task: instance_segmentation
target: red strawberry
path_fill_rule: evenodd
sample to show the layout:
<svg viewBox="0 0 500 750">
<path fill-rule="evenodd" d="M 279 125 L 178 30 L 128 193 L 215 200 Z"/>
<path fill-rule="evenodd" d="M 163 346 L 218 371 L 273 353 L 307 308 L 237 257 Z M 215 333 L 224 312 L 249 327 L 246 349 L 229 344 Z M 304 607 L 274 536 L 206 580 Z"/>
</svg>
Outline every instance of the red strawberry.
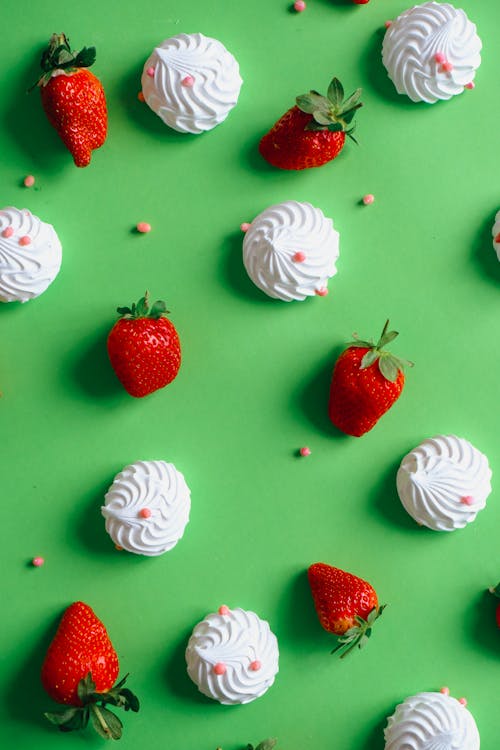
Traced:
<svg viewBox="0 0 500 750">
<path fill-rule="evenodd" d="M 90 163 L 92 150 L 96 149 L 103 145 L 107 132 L 107 109 L 103 87 L 94 74 L 87 69 L 95 60 L 95 47 L 85 48 L 77 53 L 71 51 L 67 37 L 63 34 L 53 34 L 48 47 L 42 55 L 41 66 L 44 72 L 38 83 L 41 93 L 42 104 L 50 122 L 57 130 L 63 142 L 72 154 L 76 166 L 83 167 Z"/>
<path fill-rule="evenodd" d="M 181 362 L 180 340 L 173 323 L 164 316 L 167 311 L 164 301 L 156 301 L 149 311 L 148 292 L 145 296 L 130 308 L 126 307 L 117 308 L 117 312 L 122 316 L 115 324 L 108 337 L 107 346 L 110 360 L 117 376 L 129 394 L 138 398 L 143 397 L 169 384 L 177 375 Z"/>
<path fill-rule="evenodd" d="M 490 593 L 491 593 L 500 600 L 500 583 L 495 587 L 493 587 L 489 589 Z M 499 603 L 496 608 L 496 622 L 498 627 L 500 628 L 500 603 Z"/>
<path fill-rule="evenodd" d="M 121 735 L 121 721 L 105 707 L 106 703 L 134 711 L 139 711 L 139 702 L 130 690 L 122 687 L 126 678 L 113 687 L 119 671 L 118 658 L 103 624 L 96 616 L 91 608 L 82 602 L 75 602 L 66 609 L 53 640 L 48 649 L 41 671 L 41 678 L 44 688 L 54 701 L 73 707 L 58 713 L 45 713 L 46 717 L 64 732 L 85 727 L 90 718 L 95 729 L 104 737 L 118 739 Z"/>
<path fill-rule="evenodd" d="M 372 429 L 380 418 L 394 403 L 402 392 L 405 380 L 403 369 L 405 365 L 412 366 L 411 362 L 405 361 L 384 350 L 384 346 L 396 338 L 397 332 L 388 330 L 389 321 L 387 321 L 377 345 L 370 341 L 361 341 L 357 337 L 340 356 L 335 365 L 331 382 L 329 406 L 329 417 L 336 427 L 349 435 L 360 436 Z"/>
<path fill-rule="evenodd" d="M 342 658 L 355 647 L 362 648 L 370 638 L 373 623 L 382 613 L 385 605 L 379 606 L 377 595 L 373 587 L 366 581 L 342 570 L 323 563 L 315 563 L 308 568 L 308 578 L 316 610 L 322 627 L 329 632 L 341 637 L 337 646 L 332 652 L 343 650 Z"/>
<path fill-rule="evenodd" d="M 368 0 L 351 0 L 356 4 L 366 4 L 370 1 Z"/>
<path fill-rule="evenodd" d="M 358 89 L 343 102 L 344 90 L 338 78 L 332 78 L 326 97 L 313 90 L 296 98 L 296 105 L 283 115 L 260 141 L 259 150 L 262 156 L 272 165 L 282 169 L 297 170 L 312 167 L 318 167 L 334 159 L 343 148 L 346 135 L 356 142 L 352 135 L 354 128 L 351 124 L 356 112 L 363 104 L 359 101 L 362 89 Z"/>
</svg>

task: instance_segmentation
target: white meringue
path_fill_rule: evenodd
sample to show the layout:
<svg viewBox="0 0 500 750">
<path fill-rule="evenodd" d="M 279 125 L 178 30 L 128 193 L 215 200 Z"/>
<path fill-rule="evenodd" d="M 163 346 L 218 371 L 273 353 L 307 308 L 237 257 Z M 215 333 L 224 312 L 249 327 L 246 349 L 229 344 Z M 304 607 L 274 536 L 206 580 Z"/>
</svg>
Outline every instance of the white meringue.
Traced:
<svg viewBox="0 0 500 750">
<path fill-rule="evenodd" d="M 468 18 L 465 12 L 448 3 L 428 2 L 407 10 L 392 22 L 385 33 L 382 52 L 383 62 L 399 94 L 407 94 L 412 101 L 423 101 L 429 103 L 448 99 L 463 92 L 465 86 L 472 83 L 475 73 L 481 62 L 480 54 L 482 43 L 476 32 L 476 27 Z M 447 63 L 451 66 L 448 71 L 442 66 Z"/>
<path fill-rule="evenodd" d="M 273 683 L 278 670 L 279 653 L 277 640 L 266 621 L 262 620 L 253 612 L 238 608 L 231 610 L 224 606 L 217 612 L 207 615 L 205 619 L 196 625 L 190 638 L 186 650 L 187 671 L 190 677 L 203 694 L 223 704 L 244 704 L 250 702 L 263 695 Z"/>
<path fill-rule="evenodd" d="M 190 491 L 181 472 L 177 470 L 173 464 L 162 461 L 139 461 L 125 467 L 115 478 L 112 485 L 105 496 L 105 505 L 101 509 L 106 521 L 106 530 L 117 546 L 131 552 L 148 556 L 157 556 L 173 548 L 181 538 L 189 520 L 190 506 Z"/>
<path fill-rule="evenodd" d="M 397 706 L 395 712 L 388 720 L 388 724 L 384 731 L 385 743 L 385 750 L 480 750 L 480 739 L 477 726 L 471 712 L 456 699 L 446 694 L 434 692 L 423 692 L 408 698 L 401 704 Z"/>
<path fill-rule="evenodd" d="M 497 255 L 499 262 L 500 260 L 500 209 L 496 215 L 494 224 L 492 229 L 493 245 Z"/>
<path fill-rule="evenodd" d="M 243 244 L 243 262 L 248 274 L 254 283 L 269 296 L 285 301 L 303 300 L 308 296 L 326 294 L 328 279 L 336 274 L 336 261 L 339 255 L 339 233 L 334 229 L 332 220 L 326 217 L 321 210 L 308 203 L 287 201 L 268 208 L 255 218 L 246 232 Z"/>
<path fill-rule="evenodd" d="M 407 512 L 420 524 L 439 531 L 451 531 L 463 527 L 475 520 L 477 513 L 485 507 L 487 498 L 491 491 L 490 481 L 492 474 L 487 458 L 466 440 L 455 436 L 439 436 L 426 440 L 404 457 L 397 474 L 396 484 L 400 499 Z"/>
<path fill-rule="evenodd" d="M 142 89 L 145 100 L 151 109 L 169 126 L 177 131 L 197 134 L 211 129 L 224 121 L 237 102 L 242 82 L 237 61 L 221 42 L 200 33 L 188 34 L 181 33 L 164 41 L 153 52 L 144 65 L 142 77 Z"/>
<path fill-rule="evenodd" d="M 24 302 L 37 297 L 44 292 L 56 277 L 60 269 L 62 258 L 62 247 L 53 226 L 42 221 L 28 210 L 8 207 L 0 211 L 0 301 L 5 302 L 17 301 Z"/>
</svg>

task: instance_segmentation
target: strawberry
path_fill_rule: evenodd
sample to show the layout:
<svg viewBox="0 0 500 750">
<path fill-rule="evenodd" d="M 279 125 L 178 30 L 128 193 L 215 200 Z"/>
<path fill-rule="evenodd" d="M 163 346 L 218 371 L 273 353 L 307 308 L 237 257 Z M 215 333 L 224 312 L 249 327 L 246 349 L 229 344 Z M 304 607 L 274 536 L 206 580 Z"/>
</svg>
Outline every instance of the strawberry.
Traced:
<svg viewBox="0 0 500 750">
<path fill-rule="evenodd" d="M 491 593 L 500 600 L 500 583 L 495 587 L 493 587 L 489 589 L 490 593 Z M 500 604 L 499 602 L 496 608 L 496 614 L 495 612 L 497 626 L 500 628 Z"/>
<path fill-rule="evenodd" d="M 332 653 L 342 650 L 341 659 L 355 648 L 363 648 L 371 634 L 373 623 L 382 613 L 385 605 L 379 606 L 376 592 L 369 583 L 356 576 L 324 563 L 315 563 L 308 568 L 308 577 L 316 611 L 323 629 L 340 636 L 338 645 L 333 649 Z"/>
<path fill-rule="evenodd" d="M 330 388 L 329 415 L 330 419 L 337 428 L 347 434 L 359 437 L 372 429 L 380 418 L 394 403 L 402 392 L 405 380 L 403 369 L 405 365 L 413 366 L 412 362 L 404 361 L 382 348 L 395 339 L 398 333 L 394 331 L 388 331 L 389 321 L 387 321 L 377 345 L 370 341 L 362 341 L 354 334 L 355 341 L 350 343 L 347 348 L 340 356 L 335 365 Z"/>
<path fill-rule="evenodd" d="M 41 59 L 43 74 L 37 83 L 40 89 L 43 107 L 50 122 L 56 129 L 65 145 L 71 153 L 76 167 L 85 167 L 90 163 L 92 150 L 96 149 L 103 145 L 107 132 L 107 111 L 104 90 L 98 78 L 88 70 L 95 60 L 96 52 L 94 47 L 84 48 L 78 52 L 71 51 L 68 38 L 63 34 L 53 34 L 48 47 L 44 52 Z"/>
<path fill-rule="evenodd" d="M 368 0 L 351 0 L 356 4 L 366 4 L 370 1 Z"/>
<path fill-rule="evenodd" d="M 180 340 L 173 323 L 164 316 L 167 311 L 164 301 L 156 301 L 149 311 L 148 291 L 133 307 L 120 307 L 116 310 L 122 317 L 116 322 L 108 337 L 107 346 L 109 358 L 119 380 L 130 395 L 141 398 L 169 384 L 177 375 L 181 362 Z"/>
<path fill-rule="evenodd" d="M 103 624 L 88 605 L 81 602 L 76 602 L 66 608 L 57 631 L 47 651 L 41 672 L 41 680 L 46 691 L 54 701 L 70 707 L 59 713 L 45 713 L 47 718 L 65 732 L 84 728 L 90 719 L 97 732 L 105 738 L 118 739 L 122 732 L 122 723 L 115 714 L 105 707 L 106 703 L 135 712 L 139 711 L 139 702 L 130 690 L 123 688 L 126 677 L 113 687 L 119 671 L 118 658 Z"/>
<path fill-rule="evenodd" d="M 260 141 L 259 150 L 264 159 L 277 168 L 292 170 L 299 170 L 311 167 L 319 167 L 337 157 L 344 145 L 346 135 L 356 142 L 353 136 L 354 125 L 351 125 L 356 112 L 363 104 L 359 101 L 362 89 L 358 89 L 344 101 L 344 90 L 338 78 L 333 78 L 328 89 L 326 98 L 315 91 L 297 97 L 295 106 L 286 112 Z"/>
</svg>

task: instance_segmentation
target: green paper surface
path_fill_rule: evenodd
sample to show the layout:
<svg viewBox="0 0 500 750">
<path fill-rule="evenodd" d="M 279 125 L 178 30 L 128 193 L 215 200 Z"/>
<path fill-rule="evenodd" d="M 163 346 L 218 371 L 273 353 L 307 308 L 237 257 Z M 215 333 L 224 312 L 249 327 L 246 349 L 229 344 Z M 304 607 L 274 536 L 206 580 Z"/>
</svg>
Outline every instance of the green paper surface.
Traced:
<svg viewBox="0 0 500 750">
<path fill-rule="evenodd" d="M 63 736 L 41 716 L 54 707 L 39 683 L 40 666 L 63 609 L 74 600 L 85 600 L 105 623 L 142 708 L 138 715 L 124 715 L 123 748 L 237 749 L 275 735 L 279 750 L 382 750 L 385 719 L 407 695 L 448 685 L 454 697 L 467 696 L 486 750 L 497 747 L 500 637 L 494 622 L 495 601 L 484 592 L 500 580 L 499 529 L 498 330 L 500 267 L 491 245 L 491 227 L 500 203 L 498 180 L 498 34 L 500 7 L 495 1 L 460 0 L 484 40 L 475 90 L 436 105 L 419 105 L 397 95 L 381 63 L 382 24 L 408 7 L 403 0 L 374 0 L 364 7 L 333 0 L 309 0 L 304 14 L 292 13 L 286 0 L 160 2 L 3 0 L 0 87 L 0 206 L 25 207 L 55 227 L 63 244 L 63 265 L 56 282 L 37 300 L 0 306 L 0 410 L 3 425 L 2 644 L 0 655 L 0 745 L 18 750 L 103 746 L 91 733 Z M 328 297 L 287 304 L 269 299 L 249 282 L 241 262 L 242 224 L 272 204 L 291 199 L 310 202 L 332 218 L 341 235 L 340 258 Z M 202 136 L 172 132 L 137 97 L 143 63 L 156 44 L 176 33 L 198 31 L 221 40 L 239 61 L 244 82 L 238 104 L 223 124 Z M 221 706 L 200 695 L 185 673 L 184 649 L 194 624 L 222 604 L 253 610 L 269 622 L 280 644 L 280 673 L 267 695 L 242 707 Z M 398 501 L 394 478 L 401 458 L 424 439 L 439 433 L 465 437 L 488 456 L 493 472 L 493 493 L 472 526 L 449 534 L 419 529 Z M 192 492 L 191 521 L 175 550 L 151 559 L 117 552 L 105 531 L 99 508 L 115 474 L 133 460 L 172 461 L 184 474 Z M 78 169 L 45 118 L 37 91 L 24 93 L 37 78 L 40 52 L 53 31 L 66 32 L 75 48 L 96 45 L 95 71 L 105 87 L 109 111 L 109 138 L 86 169 Z M 377 338 L 387 317 L 401 335 L 391 346 L 395 354 L 415 362 L 400 400 L 371 433 L 358 440 L 338 434 L 327 417 L 328 387 L 334 360 L 352 333 Z M 349 142 L 337 160 L 317 170 L 286 174 L 268 166 L 256 152 L 259 139 L 300 94 L 312 88 L 324 92 L 335 74 L 349 93 L 362 85 L 364 106 L 358 114 L 357 146 Z M 106 339 L 118 306 L 137 301 L 146 289 L 166 302 L 183 344 L 183 363 L 176 381 L 144 400 L 131 399 L 120 386 L 107 360 Z M 341 662 L 329 653 L 336 641 L 320 627 L 309 592 L 305 569 L 321 560 L 370 580 L 387 607 L 366 649 Z M 153 225 L 148 236 L 132 232 L 139 220 Z M 34 189 L 21 186 L 26 174 L 37 177 Z M 28 564 L 38 554 L 47 560 L 38 570 Z M 376 195 L 373 206 L 359 205 L 365 193 Z M 309 458 L 296 457 L 303 444 L 312 449 Z"/>
</svg>

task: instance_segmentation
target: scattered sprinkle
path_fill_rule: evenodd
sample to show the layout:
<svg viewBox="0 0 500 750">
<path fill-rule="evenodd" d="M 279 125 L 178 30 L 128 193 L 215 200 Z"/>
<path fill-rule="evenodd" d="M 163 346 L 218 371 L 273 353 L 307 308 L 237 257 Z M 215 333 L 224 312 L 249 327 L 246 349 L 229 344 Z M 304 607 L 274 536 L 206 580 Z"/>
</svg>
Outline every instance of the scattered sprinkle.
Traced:
<svg viewBox="0 0 500 750">
<path fill-rule="evenodd" d="M 296 12 L 303 12 L 306 8 L 306 3 L 302 0 L 296 0 L 294 3 L 293 7 Z"/>
<path fill-rule="evenodd" d="M 228 615 L 230 612 L 229 608 L 225 605 L 221 605 L 218 610 L 218 613 L 221 615 Z"/>
<path fill-rule="evenodd" d="M 181 84 L 185 87 L 192 87 L 194 84 L 195 80 L 193 76 L 189 75 L 187 75 L 181 80 Z"/>
<path fill-rule="evenodd" d="M 392 20 L 386 20 L 384 24 L 385 28 L 388 29 L 392 24 L 393 23 Z"/>
<path fill-rule="evenodd" d="M 324 297 L 328 295 L 328 289 L 325 287 L 321 287 L 323 288 L 317 289 L 316 288 L 315 293 L 317 296 Z"/>
<path fill-rule="evenodd" d="M 300 456 L 307 457 L 307 456 L 311 455 L 311 451 L 309 447 L 306 446 L 299 448 L 299 452 Z"/>
<path fill-rule="evenodd" d="M 436 63 L 441 64 L 445 62 L 446 61 L 446 57 L 444 53 L 440 52 L 439 52 L 435 54 L 434 58 L 436 62 Z"/>
<path fill-rule="evenodd" d="M 250 223 L 246 222 L 245 222 L 240 225 L 241 232 L 247 232 L 251 225 Z"/>
<path fill-rule="evenodd" d="M 146 519 L 151 517 L 152 513 L 152 511 L 148 508 L 142 508 L 139 512 L 139 516 L 142 518 Z"/>
<path fill-rule="evenodd" d="M 118 551 L 123 551 L 123 547 L 119 546 L 120 545 L 115 544 L 115 549 Z"/>
<path fill-rule="evenodd" d="M 23 182 L 24 186 L 28 188 L 33 186 L 35 183 L 35 177 L 32 175 L 28 175 L 24 178 Z"/>
<path fill-rule="evenodd" d="M 370 205 L 374 203 L 375 199 L 374 195 L 372 194 L 366 194 L 362 199 L 363 204 L 366 205 Z"/>
<path fill-rule="evenodd" d="M 223 663 L 219 662 L 214 665 L 213 670 L 216 675 L 222 675 L 226 673 L 226 665 Z"/>
<path fill-rule="evenodd" d="M 445 61 L 442 65 L 442 70 L 445 72 L 449 72 L 453 71 L 454 67 L 452 63 L 448 61 Z"/>
<path fill-rule="evenodd" d="M 450 690 L 449 688 L 445 686 L 440 689 L 440 693 L 447 696 L 450 694 Z"/>
<path fill-rule="evenodd" d="M 465 496 L 461 498 L 461 502 L 462 504 L 470 506 L 474 504 L 475 502 L 474 497 L 470 496 Z"/>
<path fill-rule="evenodd" d="M 14 233 L 14 231 L 12 227 L 8 227 L 2 231 L 2 236 L 5 238 L 10 238 Z"/>
<path fill-rule="evenodd" d="M 31 244 L 31 238 L 27 235 L 23 235 L 25 236 L 20 237 L 19 241 L 19 245 L 23 246 L 27 246 Z"/>
<path fill-rule="evenodd" d="M 305 261 L 306 257 L 305 253 L 301 251 L 297 251 L 294 255 L 293 257 L 293 261 L 300 263 Z"/>
<path fill-rule="evenodd" d="M 259 660 L 255 660 L 250 663 L 249 667 L 251 671 L 259 671 L 261 668 L 261 663 Z"/>
<path fill-rule="evenodd" d="M 458 702 L 465 707 L 467 704 L 468 703 L 466 698 L 465 697 L 461 697 Z"/>
<path fill-rule="evenodd" d="M 475 83 L 472 81 L 466 84 L 465 83 L 465 88 L 469 90 L 471 90 L 475 89 Z"/>
<path fill-rule="evenodd" d="M 139 91 L 137 95 L 138 100 L 142 102 L 145 102 L 145 98 L 143 92 L 141 91 Z"/>
<path fill-rule="evenodd" d="M 149 223 L 145 222 L 139 222 L 136 226 L 137 231 L 142 234 L 143 233 L 149 233 L 151 230 L 151 226 Z"/>
<path fill-rule="evenodd" d="M 495 243 L 500 243 L 500 232 L 499 235 L 498 233 L 494 239 Z"/>
<path fill-rule="evenodd" d="M 32 559 L 32 566 L 37 567 L 41 567 L 44 563 L 45 561 L 43 557 L 37 556 Z"/>
<path fill-rule="evenodd" d="M 148 67 L 147 71 L 146 69 L 146 74 L 150 77 L 154 77 L 155 73 L 155 68 L 153 67 Z"/>
</svg>

